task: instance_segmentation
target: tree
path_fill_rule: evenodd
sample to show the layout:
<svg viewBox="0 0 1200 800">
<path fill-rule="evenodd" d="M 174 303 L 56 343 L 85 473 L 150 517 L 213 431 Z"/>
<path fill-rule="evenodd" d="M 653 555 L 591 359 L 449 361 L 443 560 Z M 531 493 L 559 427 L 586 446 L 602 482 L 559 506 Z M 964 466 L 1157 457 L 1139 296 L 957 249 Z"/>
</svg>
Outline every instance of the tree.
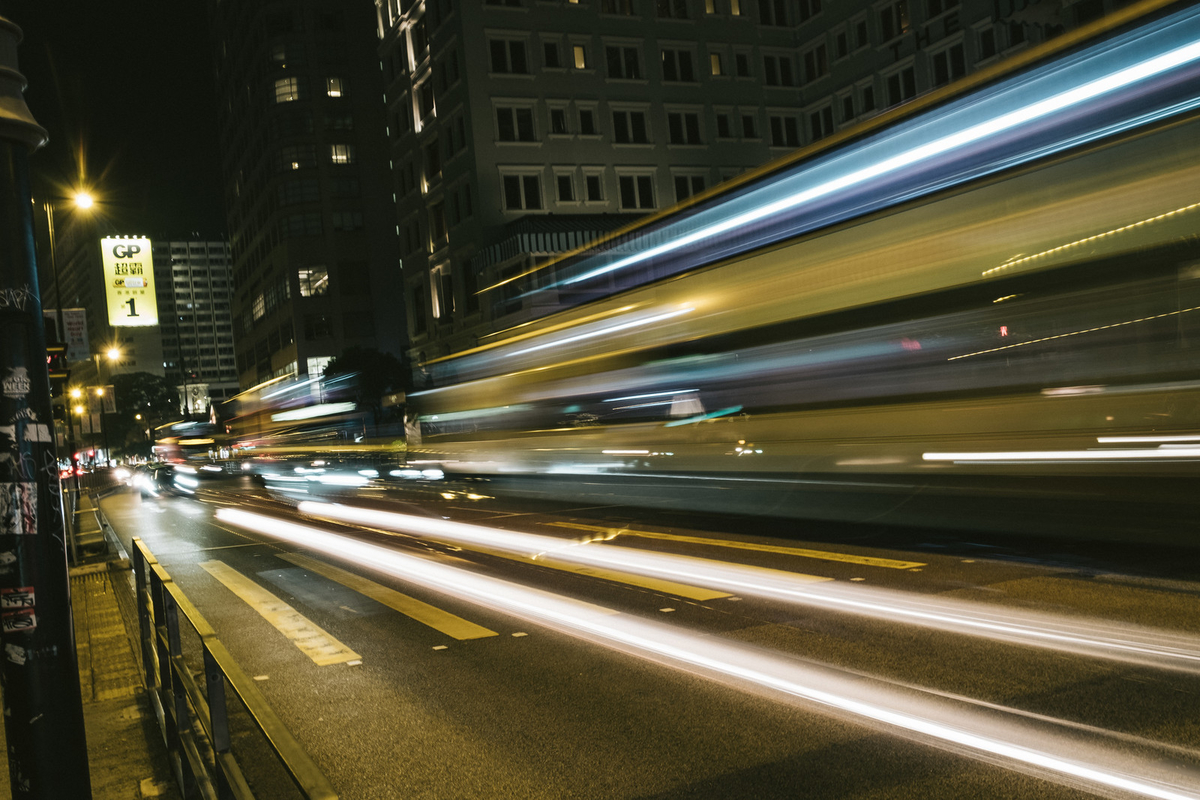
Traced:
<svg viewBox="0 0 1200 800">
<path fill-rule="evenodd" d="M 115 398 L 116 413 L 106 415 L 105 422 L 114 450 L 121 450 L 123 455 L 138 454 L 147 456 L 150 443 L 144 438 L 146 430 L 180 417 L 180 399 L 177 387 L 164 377 L 145 372 L 136 372 L 113 376 L 112 381 Z"/>
<path fill-rule="evenodd" d="M 382 399 L 387 394 L 405 391 L 408 372 L 403 362 L 394 355 L 371 348 L 351 347 L 328 363 L 323 374 L 325 379 L 341 376 L 356 375 L 353 396 L 358 409 L 372 411 L 377 423 L 381 421 Z"/>
</svg>

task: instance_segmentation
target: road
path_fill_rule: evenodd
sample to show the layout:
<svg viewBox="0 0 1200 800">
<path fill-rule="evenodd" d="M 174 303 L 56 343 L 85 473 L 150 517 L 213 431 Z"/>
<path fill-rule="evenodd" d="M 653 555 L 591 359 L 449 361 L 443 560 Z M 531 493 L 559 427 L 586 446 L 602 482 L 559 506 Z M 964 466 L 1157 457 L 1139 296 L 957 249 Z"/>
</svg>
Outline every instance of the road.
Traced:
<svg viewBox="0 0 1200 800">
<path fill-rule="evenodd" d="M 883 798 L 1200 796 L 1200 584 L 1178 559 L 1112 562 L 1111 552 L 973 545 L 913 530 L 884 535 L 841 526 L 647 512 L 613 506 L 535 505 L 488 495 L 487 484 L 424 480 L 393 488 L 306 486 L 300 507 L 238 479 L 203 482 L 195 496 L 146 498 L 130 490 L 106 497 L 102 507 L 124 545 L 139 536 L 205 616 L 345 798 Z M 248 770 L 269 797 L 271 775 Z"/>
</svg>

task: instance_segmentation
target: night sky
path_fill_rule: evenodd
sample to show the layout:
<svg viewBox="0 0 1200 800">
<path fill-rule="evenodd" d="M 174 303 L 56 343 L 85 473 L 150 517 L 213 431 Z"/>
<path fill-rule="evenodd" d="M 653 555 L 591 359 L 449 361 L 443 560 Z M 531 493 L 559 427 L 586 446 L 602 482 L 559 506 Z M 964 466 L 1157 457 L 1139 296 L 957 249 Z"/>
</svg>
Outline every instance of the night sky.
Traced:
<svg viewBox="0 0 1200 800">
<path fill-rule="evenodd" d="M 52 186 L 75 186 L 81 173 L 94 188 L 116 233 L 143 234 L 163 238 L 226 236 L 221 188 L 211 53 L 204 0 L 126 0 L 104 3 L 65 0 L 0 0 L 0 13 L 24 29 L 24 39 L 18 50 L 19 66 L 29 82 L 25 99 L 38 122 L 50 132 L 50 143 L 33 155 L 34 191 L 37 200 Z"/>
</svg>

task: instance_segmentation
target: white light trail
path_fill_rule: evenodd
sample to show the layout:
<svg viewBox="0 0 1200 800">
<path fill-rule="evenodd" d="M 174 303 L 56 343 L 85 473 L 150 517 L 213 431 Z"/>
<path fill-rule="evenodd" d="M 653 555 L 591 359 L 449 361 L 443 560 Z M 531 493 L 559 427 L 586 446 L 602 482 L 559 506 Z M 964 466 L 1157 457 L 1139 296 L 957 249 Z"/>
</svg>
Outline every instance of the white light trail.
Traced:
<svg viewBox="0 0 1200 800">
<path fill-rule="evenodd" d="M 934 695 L 762 652 L 751 647 L 621 615 L 544 592 L 307 526 L 225 507 L 215 513 L 222 522 L 264 534 L 529 620 L 641 658 L 692 671 L 733 686 L 791 697 L 930 744 L 1073 785 L 1129 792 L 1162 800 L 1196 800 L 1200 777 L 1180 770 L 1154 774 L 1155 762 L 1123 755 L 1050 725 L 1036 725 L 1027 717 L 1007 720 Z"/>
<path fill-rule="evenodd" d="M 677 317 L 692 312 L 694 308 L 687 307 L 680 309 L 635 319 L 600 329 L 556 339 L 505 354 L 507 356 L 517 356 L 541 350 L 546 348 L 559 346 L 613 333 Z"/>
<path fill-rule="evenodd" d="M 566 284 L 583 281 L 627 267 L 735 229 L 752 224 L 762 219 L 914 165 L 941 157 L 952 151 L 967 147 L 979 141 L 1061 112 L 1200 59 L 1200 42 L 1193 42 L 1084 84 L 998 116 L 811 187 L 647 249 L 567 280 Z"/>
<path fill-rule="evenodd" d="M 1080 450 L 1044 451 L 949 452 L 928 452 L 923 454 L 924 461 L 980 462 L 985 463 L 1065 462 L 1095 460 L 1103 461 L 1161 459 L 1191 459 L 1200 458 L 1200 447 L 1179 447 L 1167 449 Z"/>
<path fill-rule="evenodd" d="M 742 565 L 602 544 L 620 534 L 617 527 L 607 537 L 591 537 L 581 542 L 537 534 L 501 530 L 478 525 L 330 503 L 301 502 L 297 509 L 305 515 L 421 535 L 457 545 L 478 546 L 534 558 L 551 552 L 556 559 L 577 564 L 668 579 L 672 581 L 892 621 L 1026 645 L 1079 653 L 1087 656 L 1200 673 L 1200 640 L 1188 636 L 1005 608 L 980 603 L 914 598 L 913 594 L 872 587 L 814 583 L 781 570 L 766 570 Z"/>
</svg>

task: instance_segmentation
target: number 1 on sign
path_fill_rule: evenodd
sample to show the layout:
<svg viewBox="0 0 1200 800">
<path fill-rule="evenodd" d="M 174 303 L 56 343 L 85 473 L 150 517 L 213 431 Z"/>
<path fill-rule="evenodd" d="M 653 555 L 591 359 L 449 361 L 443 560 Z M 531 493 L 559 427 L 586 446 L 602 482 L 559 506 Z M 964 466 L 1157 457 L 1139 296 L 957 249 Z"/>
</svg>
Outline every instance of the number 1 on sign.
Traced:
<svg viewBox="0 0 1200 800">
<path fill-rule="evenodd" d="M 130 312 L 128 316 L 133 317 L 139 316 L 136 310 L 135 302 L 135 298 L 131 298 L 125 302 L 129 305 Z"/>
</svg>

